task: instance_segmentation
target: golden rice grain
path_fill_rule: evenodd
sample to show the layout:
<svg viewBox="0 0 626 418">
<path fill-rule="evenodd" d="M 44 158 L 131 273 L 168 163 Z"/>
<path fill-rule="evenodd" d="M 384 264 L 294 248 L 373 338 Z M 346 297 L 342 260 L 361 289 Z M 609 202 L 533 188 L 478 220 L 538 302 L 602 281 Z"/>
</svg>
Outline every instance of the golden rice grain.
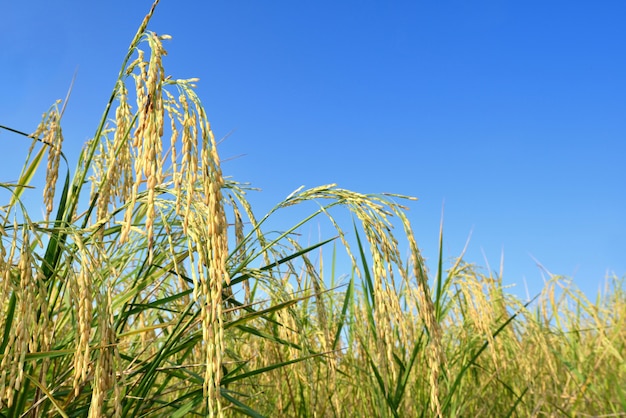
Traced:
<svg viewBox="0 0 626 418">
<path fill-rule="evenodd" d="M 93 287 L 92 276 L 94 272 L 90 258 L 89 250 L 85 246 L 80 237 L 76 237 L 76 243 L 79 251 L 80 267 L 78 272 L 70 276 L 70 287 L 76 308 L 77 334 L 77 339 L 74 357 L 74 372 L 73 389 L 76 397 L 78 396 L 81 386 L 86 382 L 89 369 L 91 353 L 90 342 L 92 330 L 91 326 L 93 315 Z"/>
<path fill-rule="evenodd" d="M 50 115 L 47 128 L 43 138 L 44 143 L 48 145 L 49 149 L 47 166 L 46 171 L 46 181 L 44 189 L 44 203 L 46 207 L 45 218 L 47 221 L 52 211 L 57 180 L 58 178 L 59 163 L 61 156 L 61 150 L 63 138 L 59 121 L 60 116 L 57 109 Z"/>
</svg>

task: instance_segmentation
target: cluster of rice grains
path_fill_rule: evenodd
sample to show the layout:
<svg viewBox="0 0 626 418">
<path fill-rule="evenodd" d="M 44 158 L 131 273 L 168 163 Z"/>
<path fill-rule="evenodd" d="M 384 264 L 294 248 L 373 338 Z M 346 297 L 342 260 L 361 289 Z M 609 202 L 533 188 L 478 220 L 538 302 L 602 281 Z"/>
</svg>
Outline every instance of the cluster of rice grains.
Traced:
<svg viewBox="0 0 626 418">
<path fill-rule="evenodd" d="M 222 190 L 224 184 L 214 137 L 203 109 L 193 90 L 195 80 L 171 80 L 164 75 L 162 59 L 166 52 L 161 42 L 168 37 L 145 31 L 145 21 L 133 42 L 136 59 L 129 63 L 118 80 L 111 103 L 117 102 L 114 127 L 100 126 L 94 139 L 88 142 L 83 151 L 76 184 L 82 184 L 81 175 L 91 183 L 91 207 L 80 228 L 74 223 L 86 214 L 76 214 L 77 203 L 68 210 L 73 212 L 63 230 L 75 247 L 64 272 L 74 311 L 76 334 L 73 368 L 73 392 L 76 397 L 89 381 L 93 392 L 89 410 L 89 416 L 102 416 L 105 392 L 114 389 L 115 398 L 108 410 L 117 416 L 122 414 L 118 380 L 125 374 L 115 366 L 120 363 L 112 310 L 112 292 L 118 292 L 124 267 L 109 261 L 111 248 L 120 248 L 124 245 L 133 246 L 144 237 L 147 243 L 148 264 L 165 259 L 162 245 L 155 249 L 155 222 L 165 227 L 166 233 L 186 237 L 188 265 L 180 267 L 169 236 L 164 240 L 172 245 L 170 265 L 176 273 L 188 268 L 193 282 L 193 298 L 200 310 L 203 345 L 198 355 L 204 359 L 204 392 L 209 414 L 222 415 L 219 391 L 222 374 L 222 355 L 223 349 L 222 286 L 230 282 L 226 267 L 227 249 L 227 227 Z M 41 135 L 49 149 L 48 177 L 45 190 L 46 220 L 51 212 L 59 161 L 61 137 L 57 113 L 46 117 L 36 135 Z M 25 332 L 12 334 L 11 347 L 15 347 L 14 354 L 2 356 L 2 400 L 10 402 L 11 387 L 20 387 L 28 337 Z M 20 295 L 17 321 L 31 321 L 28 308 L 37 292 L 27 292 L 38 281 L 29 273 L 28 257 L 20 256 L 20 274 Z M 180 220 L 178 229 L 169 224 L 170 207 Z M 108 235 L 117 225 L 120 229 L 113 246 Z M 148 43 L 150 55 L 138 48 L 140 38 Z M 148 320 L 141 336 L 155 335 Z M 22 249 L 28 249 L 28 233 L 22 239 Z M 164 150 L 164 137 L 169 132 L 169 149 Z M 134 87 L 130 94 L 126 84 L 130 80 Z M 136 113 L 131 102 L 131 93 L 136 101 Z M 2 270 L 5 276 L 11 274 L 11 267 Z M 142 314 L 138 314 L 137 324 L 146 319 Z M 35 329 L 29 325 L 15 330 Z M 156 349 L 153 341 L 146 344 Z"/>
<path fill-rule="evenodd" d="M 0 317 L 0 326 L 6 330 L 2 358 L 0 362 L 0 408 L 12 405 L 15 393 L 21 386 L 25 377 L 24 372 L 24 365 L 26 354 L 38 350 L 40 342 L 49 345 L 50 335 L 48 324 L 49 318 L 45 315 L 38 316 L 33 306 L 46 306 L 46 301 L 39 296 L 46 294 L 39 289 L 42 285 L 41 277 L 33 267 L 35 262 L 29 249 L 30 241 L 30 231 L 24 230 L 22 236 L 18 238 L 18 229 L 16 224 L 12 227 L 14 231 L 8 253 L 2 244 L 0 250 L 2 258 L 0 269 L 2 276 L 1 303 L 3 307 L 14 306 L 13 323 L 7 331 L 6 316 Z M 6 237 L 6 232 L 3 227 L 1 232 L 2 238 Z M 18 260 L 15 265 L 6 260 Z M 19 293 L 20 297 L 11 298 Z"/>
<path fill-rule="evenodd" d="M 352 355 L 368 359 L 385 391 L 392 392 L 403 378 L 402 374 L 411 362 L 410 355 L 425 327 L 429 337 L 425 352 L 428 370 L 430 409 L 434 415 L 441 416 L 439 381 L 441 370 L 445 370 L 445 357 L 441 344 L 441 330 L 435 316 L 435 307 L 431 296 L 424 262 L 415 240 L 410 223 L 404 212 L 407 208 L 393 201 L 393 197 L 415 200 L 407 196 L 362 194 L 338 188 L 334 185 L 328 185 L 295 192 L 283 202 L 284 207 L 312 200 L 329 200 L 349 210 L 360 221 L 368 246 L 366 253 L 371 255 L 372 266 L 360 268 L 342 229 L 329 212 L 323 210 L 338 232 L 343 245 L 364 287 L 356 308 L 363 311 L 356 313 L 356 318 L 370 318 L 370 321 L 353 323 L 353 328 L 359 335 Z M 398 243 L 392 231 L 394 227 L 391 218 L 397 216 L 409 242 L 409 266 L 404 266 Z M 399 410 L 408 406 L 398 404 L 393 407 Z M 404 399 L 411 399 L 411 394 L 407 393 Z M 363 255 L 363 248 L 358 251 Z"/>
<path fill-rule="evenodd" d="M 171 80 L 163 74 L 162 57 L 166 54 L 161 42 L 169 37 L 147 32 L 146 37 L 152 53 L 147 61 L 142 50 L 138 50 L 138 57 L 128 67 L 126 73 L 134 79 L 138 112 L 134 116 L 130 110 L 127 92 L 121 80 L 116 115 L 117 128 L 107 175 L 112 179 L 125 179 L 120 182 L 107 182 L 104 193 L 108 196 L 115 196 L 126 202 L 125 218 L 122 224 L 121 242 L 127 240 L 133 228 L 134 206 L 139 199 L 145 206 L 145 232 L 148 241 L 149 259 L 153 257 L 154 220 L 159 212 L 158 195 L 168 188 L 175 197 L 174 209 L 182 221 L 183 234 L 187 237 L 191 275 L 194 286 L 194 299 L 202 306 L 201 317 L 205 365 L 204 389 L 210 413 L 221 410 L 219 391 L 222 369 L 223 334 L 222 313 L 222 287 L 230 282 L 225 260 L 228 254 L 227 227 L 222 190 L 224 184 L 215 139 L 201 104 L 193 89 L 195 80 Z M 164 128 L 170 129 L 170 143 L 167 152 L 162 151 Z M 179 90 L 177 97 L 163 87 L 174 86 Z M 106 216 L 109 210 L 99 208 L 99 212 Z M 103 205 L 107 205 L 106 200 L 100 199 Z M 171 123 L 166 127 L 166 118 Z"/>
<path fill-rule="evenodd" d="M 0 381 L 0 409 L 12 406 L 16 394 L 24 383 L 26 354 L 49 350 L 53 336 L 45 282 L 40 263 L 35 257 L 33 249 L 43 245 L 35 226 L 24 211 L 21 224 L 14 218 L 12 225 L 8 216 L 16 206 L 25 209 L 18 203 L 20 194 L 27 182 L 19 181 L 8 206 L 1 207 L 0 225 L 0 304 L 3 308 L 3 314 L 0 318 L 0 329 L 4 330 L 4 338 L 1 342 Z M 31 157 L 38 141 L 47 145 L 48 157 L 44 195 L 45 219 L 47 220 L 53 209 L 53 202 L 61 152 L 62 136 L 59 122 L 60 116 L 56 102 L 50 110 L 43 115 L 42 120 L 32 137 L 41 139 L 34 139 L 28 153 Z M 23 170 L 20 180 L 32 178 L 34 171 L 32 163 Z M 43 149 L 33 157 L 35 164 L 43 157 Z M 42 365 L 42 374 L 47 369 L 48 361 Z M 9 241 L 8 252 L 4 241 Z"/>
<path fill-rule="evenodd" d="M 208 413 L 221 415 L 219 389 L 222 376 L 223 324 L 223 286 L 231 282 L 225 265 L 228 255 L 227 225 L 222 190 L 224 184 L 215 139 L 201 103 L 193 90 L 195 79 L 172 80 L 164 74 L 162 59 L 166 54 L 162 41 L 169 38 L 145 30 L 157 3 L 156 1 L 133 40 L 104 115 L 93 139 L 87 142 L 80 156 L 72 186 L 64 189 L 55 221 L 48 221 L 53 210 L 63 136 L 60 127 L 61 113 L 55 107 L 45 115 L 33 138 L 33 146 L 41 142 L 48 155 L 44 196 L 46 231 L 50 236 L 43 264 L 33 259 L 35 246 L 30 243 L 33 235 L 44 248 L 34 226 L 27 222 L 8 226 L 14 234 L 6 233 L 6 221 L 1 223 L 2 281 L 1 305 L 9 307 L 13 326 L 1 322 L 9 331 L 2 346 L 0 389 L 0 405 L 9 406 L 24 380 L 26 354 L 49 349 L 51 334 L 72 335 L 71 392 L 75 401 L 87 384 L 91 387 L 90 417 L 103 414 L 104 393 L 114 388 L 115 399 L 106 410 L 121 415 L 118 381 L 125 375 L 119 368 L 120 347 L 135 343 L 116 341 L 115 335 L 125 327 L 112 314 L 112 296 L 119 295 L 135 264 L 131 252 L 141 253 L 138 242 L 145 240 L 148 265 L 165 262 L 178 278 L 178 287 L 181 292 L 193 285 L 193 303 L 198 307 L 203 340 L 194 356 L 204 363 L 204 396 Z M 138 332 L 143 337 L 154 334 L 153 324 L 140 312 L 135 319 L 124 319 L 125 323 L 147 328 Z M 20 183 L 28 184 L 43 155 L 41 150 L 21 175 Z M 87 212 L 78 213 L 79 196 L 85 183 L 92 187 Z M 50 324 L 48 315 L 55 310 L 71 316 L 70 322 Z M 154 274 L 154 283 L 148 285 L 153 290 L 163 283 L 163 275 Z M 242 239 L 242 226 L 240 218 L 236 228 L 238 241 Z M 108 115 L 114 107 L 116 112 L 112 127 Z M 48 308 L 47 302 L 51 297 L 59 306 Z M 16 192 L 7 211 L 19 201 Z M 155 241 L 155 223 L 159 228 L 159 240 Z M 123 245 L 133 249 L 123 255 Z M 181 256 L 180 244 L 187 247 Z M 139 47 L 147 44 L 149 53 Z M 42 307 L 35 312 L 31 306 Z"/>
</svg>

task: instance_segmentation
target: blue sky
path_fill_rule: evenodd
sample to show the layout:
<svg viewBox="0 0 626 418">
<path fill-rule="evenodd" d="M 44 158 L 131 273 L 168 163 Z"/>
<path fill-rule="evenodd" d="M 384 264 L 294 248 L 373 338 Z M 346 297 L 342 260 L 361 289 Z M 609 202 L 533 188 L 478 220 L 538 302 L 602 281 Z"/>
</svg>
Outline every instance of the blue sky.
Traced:
<svg viewBox="0 0 626 418">
<path fill-rule="evenodd" d="M 363 193 L 392 192 L 419 197 L 408 213 L 425 256 L 434 262 L 442 206 L 445 202 L 445 257 L 458 255 L 472 232 L 467 260 L 497 269 L 503 251 L 505 282 L 516 283 L 521 294 L 526 280 L 532 294 L 542 286 L 542 276 L 534 258 L 553 273 L 571 276 L 579 287 L 594 295 L 609 271 L 622 277 L 626 272 L 626 24 L 626 2 L 530 1 L 425 2 L 413 1 L 161 1 L 149 29 L 174 36 L 167 44 L 166 70 L 176 78 L 200 77 L 198 89 L 217 137 L 230 136 L 219 146 L 225 174 L 264 190 L 250 197 L 259 215 L 301 185 L 312 187 L 331 182 Z M 0 123 L 32 133 L 42 113 L 57 99 L 64 98 L 75 71 L 78 75 L 64 119 L 65 151 L 73 163 L 84 141 L 94 134 L 128 45 L 152 2 L 111 0 L 106 2 L 54 1 L 1 2 L 0 7 L 0 71 L 2 83 Z M 27 145 L 5 132 L 0 132 L 0 144 L 8 157 L 0 167 L 0 181 L 16 180 Z"/>
</svg>

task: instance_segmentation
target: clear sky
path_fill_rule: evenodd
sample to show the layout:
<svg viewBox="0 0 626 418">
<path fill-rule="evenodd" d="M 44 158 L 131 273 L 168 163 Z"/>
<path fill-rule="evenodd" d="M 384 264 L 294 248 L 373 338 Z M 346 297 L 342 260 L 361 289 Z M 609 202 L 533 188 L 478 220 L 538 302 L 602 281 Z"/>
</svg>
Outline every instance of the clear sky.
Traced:
<svg viewBox="0 0 626 418">
<path fill-rule="evenodd" d="M 542 277 L 534 258 L 553 273 L 571 276 L 579 287 L 594 295 L 608 272 L 626 275 L 626 3 L 622 1 L 315 1 L 242 1 L 162 0 L 149 29 L 174 36 L 165 46 L 169 54 L 164 66 L 176 78 L 200 77 L 198 89 L 217 137 L 230 136 L 219 147 L 223 159 L 239 156 L 224 163 L 224 173 L 263 189 L 262 193 L 251 196 L 259 215 L 301 185 L 311 187 L 332 182 L 363 193 L 391 192 L 417 196 L 419 201 L 411 204 L 410 217 L 423 252 L 432 264 L 437 254 L 437 238 L 442 207 L 445 201 L 445 257 L 458 255 L 472 232 L 467 260 L 497 270 L 503 251 L 505 281 L 518 284 L 521 294 L 526 280 L 532 294 L 541 287 Z M 76 70 L 78 75 L 64 119 L 65 151 L 73 163 L 84 141 L 93 135 L 132 37 L 151 4 L 149 0 L 0 2 L 0 123 L 32 133 L 42 114 L 57 99 L 64 98 Z M 0 181 L 15 181 L 28 146 L 6 132 L 0 132 L 0 143 L 4 156 L 0 169 Z"/>
</svg>

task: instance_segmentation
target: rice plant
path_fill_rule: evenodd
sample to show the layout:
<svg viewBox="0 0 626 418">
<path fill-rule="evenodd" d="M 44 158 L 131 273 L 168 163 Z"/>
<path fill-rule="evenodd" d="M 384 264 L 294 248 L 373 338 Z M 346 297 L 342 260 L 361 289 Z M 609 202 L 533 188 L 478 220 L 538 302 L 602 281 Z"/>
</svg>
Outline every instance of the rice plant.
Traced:
<svg viewBox="0 0 626 418">
<path fill-rule="evenodd" d="M 214 136 L 192 79 L 177 79 L 164 71 L 165 39 L 147 29 L 158 0 L 141 24 L 128 50 L 104 113 L 92 139 L 86 142 L 73 171 L 62 153 L 62 107 L 54 103 L 32 135 L 2 125 L 16 139 L 33 141 L 18 182 L 0 184 L 12 196 L 0 212 L 0 416 L 108 417 L 260 416 L 325 417 L 366 416 L 395 417 L 432 416 L 623 416 L 626 409 L 626 295 L 623 279 L 610 278 L 605 292 L 592 302 L 563 277 L 553 276 L 537 299 L 526 303 L 505 292 L 501 276 L 485 272 L 457 257 L 445 269 L 442 253 L 443 227 L 436 273 L 428 272 L 402 202 L 411 199 L 400 195 L 364 194 L 329 185 L 297 190 L 259 218 L 245 197 L 251 188 L 224 176 Z M 35 221 L 25 199 L 45 159 L 44 219 Z M 317 205 L 302 221 L 273 232 L 266 226 L 294 205 Z M 305 226 L 324 218 L 336 232 L 305 246 L 298 237 Z M 353 222 L 342 225 L 338 211 L 349 213 Z M 349 260 L 348 271 L 340 271 L 339 256 Z"/>
</svg>

